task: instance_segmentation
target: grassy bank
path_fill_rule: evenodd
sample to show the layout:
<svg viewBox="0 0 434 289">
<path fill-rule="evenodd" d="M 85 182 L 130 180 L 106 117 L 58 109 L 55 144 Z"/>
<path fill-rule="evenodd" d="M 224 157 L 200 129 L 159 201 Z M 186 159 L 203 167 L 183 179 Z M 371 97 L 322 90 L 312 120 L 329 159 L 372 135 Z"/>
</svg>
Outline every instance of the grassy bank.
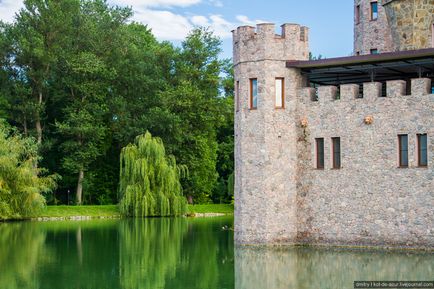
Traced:
<svg viewBox="0 0 434 289">
<path fill-rule="evenodd" d="M 201 205 L 189 205 L 188 208 L 188 212 L 191 213 L 214 213 L 233 214 L 234 212 L 234 205 L 230 204 L 205 204 Z"/>
<path fill-rule="evenodd" d="M 56 218 L 61 217 L 65 218 L 77 216 L 104 217 L 112 217 L 121 215 L 120 214 L 118 205 L 99 205 L 95 206 L 47 206 L 41 213 L 38 217 L 43 217 Z M 234 210 L 234 206 L 230 204 L 205 204 L 203 205 L 188 205 L 188 213 L 201 213 L 199 214 L 208 213 L 214 213 L 233 214 Z"/>
<path fill-rule="evenodd" d="M 100 205 L 96 206 L 47 206 L 41 213 L 38 217 L 64 217 L 64 218 L 76 216 L 104 217 L 111 217 L 120 215 L 119 209 L 117 205 Z"/>
</svg>

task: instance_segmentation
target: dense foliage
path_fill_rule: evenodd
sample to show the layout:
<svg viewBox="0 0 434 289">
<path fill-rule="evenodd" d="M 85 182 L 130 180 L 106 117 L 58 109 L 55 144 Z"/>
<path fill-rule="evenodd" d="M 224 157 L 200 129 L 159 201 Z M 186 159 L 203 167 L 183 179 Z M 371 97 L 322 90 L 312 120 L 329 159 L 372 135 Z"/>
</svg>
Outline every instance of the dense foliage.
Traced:
<svg viewBox="0 0 434 289">
<path fill-rule="evenodd" d="M 120 160 L 120 182 L 119 184 L 121 197 L 120 208 L 122 213 L 127 216 L 147 217 L 148 216 L 175 216 L 184 214 L 186 211 L 186 201 L 182 194 L 182 190 L 180 182 L 180 171 L 182 171 L 182 167 L 178 167 L 173 156 L 166 156 L 165 148 L 160 138 L 153 138 L 151 134 L 148 132 L 137 137 L 134 144 L 131 144 L 122 149 Z"/>
<path fill-rule="evenodd" d="M 41 193 L 48 192 L 55 188 L 55 176 L 40 176 L 44 172 L 36 166 L 38 161 L 35 140 L 28 138 L 23 138 L 2 121 L 0 121 L 0 219 L 27 217 L 36 214 L 45 204 L 45 200 Z"/>
<path fill-rule="evenodd" d="M 69 203 L 75 195 L 75 203 L 100 204 L 116 203 L 119 177 L 119 156 L 122 148 L 134 141 L 135 137 L 148 131 L 163 140 L 168 154 L 174 156 L 179 164 L 188 167 L 189 174 L 180 179 L 184 195 L 191 201 L 198 203 L 230 201 L 228 180 L 233 170 L 233 125 L 232 94 L 233 84 L 231 66 L 228 61 L 219 60 L 221 42 L 206 28 L 197 28 L 177 47 L 167 42 L 158 42 L 148 27 L 131 21 L 132 12 L 130 8 L 112 7 L 103 0 L 25 0 L 23 7 L 12 24 L 0 24 L 0 115 L 24 134 L 35 138 L 42 158 L 40 165 L 62 176 L 58 189 L 46 197 L 49 203 Z"/>
</svg>

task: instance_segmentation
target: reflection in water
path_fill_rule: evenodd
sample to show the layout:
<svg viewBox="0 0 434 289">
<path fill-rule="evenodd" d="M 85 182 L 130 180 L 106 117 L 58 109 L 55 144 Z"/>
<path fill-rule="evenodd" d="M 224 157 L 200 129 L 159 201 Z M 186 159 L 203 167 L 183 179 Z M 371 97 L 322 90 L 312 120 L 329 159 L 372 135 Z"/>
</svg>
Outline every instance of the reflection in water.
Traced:
<svg viewBox="0 0 434 289">
<path fill-rule="evenodd" d="M 232 226 L 233 218 L 193 219 L 178 218 L 174 219 L 156 219 L 105 220 L 74 222 L 49 222 L 45 223 L 31 222 L 11 224 L 0 224 L 0 289 L 28 289 L 32 288 L 55 289 L 160 289 L 174 289 L 233 288 L 234 281 L 233 246 L 233 232 L 222 230 L 223 226 Z"/>
<path fill-rule="evenodd" d="M 45 236 L 45 232 L 38 230 L 29 223 L 16 223 L 8 224 L 0 223 L 0 288 L 8 288 L 12 289 L 19 288 L 34 288 L 30 285 L 34 283 L 33 276 L 38 266 L 44 263 L 48 260 L 50 255 L 44 246 Z"/>
<path fill-rule="evenodd" d="M 36 222 L 0 224 L 0 289 L 203 289 L 298 289 L 353 288 L 354 280 L 431 280 L 434 275 L 434 254 L 413 253 L 409 254 L 299 248 L 276 249 L 240 248 L 235 249 L 235 276 L 234 262 L 233 232 L 221 228 L 226 226 L 232 227 L 233 218 L 189 219 L 184 218 L 170 219 L 143 219 L 40 223 Z"/>
<path fill-rule="evenodd" d="M 361 280 L 431 280 L 434 275 L 434 254 L 426 253 L 400 253 L 394 252 L 335 250 L 305 248 L 267 249 L 263 248 L 237 247 L 235 251 L 235 279 L 236 289 L 266 289 L 270 288 L 277 289 L 306 289 L 353 288 L 353 282 Z"/>
<path fill-rule="evenodd" d="M 182 217 L 177 219 L 158 219 L 136 220 L 129 220 L 122 223 L 120 229 L 120 271 L 121 287 L 125 289 L 146 288 L 165 288 L 165 283 L 168 278 L 173 278 L 177 266 L 180 258 L 182 242 L 182 238 L 187 229 L 187 221 Z"/>
</svg>

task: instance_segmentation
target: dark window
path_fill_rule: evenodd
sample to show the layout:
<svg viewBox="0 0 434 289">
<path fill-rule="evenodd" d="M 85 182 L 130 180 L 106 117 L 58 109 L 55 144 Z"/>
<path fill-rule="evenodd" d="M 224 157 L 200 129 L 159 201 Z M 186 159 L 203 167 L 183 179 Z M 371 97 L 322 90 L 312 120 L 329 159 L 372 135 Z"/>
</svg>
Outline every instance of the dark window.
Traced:
<svg viewBox="0 0 434 289">
<path fill-rule="evenodd" d="M 356 8 L 356 12 L 355 10 L 356 16 L 356 24 L 359 24 L 361 17 L 361 12 L 360 5 L 357 5 Z"/>
<path fill-rule="evenodd" d="M 333 155 L 333 167 L 334 169 L 338 169 L 341 168 L 341 151 L 340 138 L 338 137 L 334 137 L 333 139 L 332 137 Z"/>
<path fill-rule="evenodd" d="M 316 160 L 317 169 L 324 169 L 324 139 L 322 138 L 316 138 Z"/>
<path fill-rule="evenodd" d="M 376 49 L 371 49 L 370 51 L 370 55 L 371 54 L 375 55 L 373 54 L 379 54 L 379 53 L 378 49 L 374 48 Z"/>
<path fill-rule="evenodd" d="M 399 166 L 402 167 L 408 167 L 408 135 L 398 135 L 399 145 Z"/>
<path fill-rule="evenodd" d="M 378 2 L 372 2 L 370 3 L 371 7 L 371 20 L 374 20 L 378 19 Z"/>
<path fill-rule="evenodd" d="M 236 111 L 238 112 L 240 108 L 240 84 L 238 80 L 236 83 L 236 90 L 235 94 L 236 100 Z"/>
<path fill-rule="evenodd" d="M 428 165 L 427 146 L 427 134 L 419 134 L 417 135 L 418 143 L 418 165 L 422 167 L 424 167 Z"/>
<path fill-rule="evenodd" d="M 258 90 L 257 79 L 250 79 L 250 109 L 255 109 L 257 108 L 258 96 Z"/>
</svg>

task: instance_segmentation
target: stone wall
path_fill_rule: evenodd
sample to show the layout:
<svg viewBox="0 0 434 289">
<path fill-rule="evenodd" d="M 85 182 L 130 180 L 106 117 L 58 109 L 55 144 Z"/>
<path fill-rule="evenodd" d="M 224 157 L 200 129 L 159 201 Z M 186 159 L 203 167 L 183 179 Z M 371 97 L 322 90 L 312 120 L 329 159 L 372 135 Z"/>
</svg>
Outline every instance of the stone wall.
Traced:
<svg viewBox="0 0 434 289">
<path fill-rule="evenodd" d="M 303 121 L 308 124 L 300 135 L 298 147 L 300 178 L 297 197 L 298 241 L 302 243 L 318 243 L 356 245 L 371 245 L 413 247 L 434 247 L 434 215 L 433 211 L 434 199 L 434 95 L 430 94 L 431 79 L 413 79 L 412 84 L 412 95 L 405 96 L 405 81 L 391 81 L 387 83 L 387 97 L 381 97 L 381 83 L 364 83 L 364 98 L 359 98 L 357 85 L 342 85 L 340 99 L 335 100 L 336 89 L 327 88 L 318 90 L 319 101 L 311 101 L 314 91 L 310 88 L 300 89 L 299 122 Z M 409 134 L 409 168 L 398 168 L 398 134 Z M 417 166 L 417 135 L 421 133 L 428 133 L 428 167 L 422 168 Z M 325 138 L 325 169 L 315 169 L 315 138 Z M 341 137 L 341 169 L 332 169 L 331 137 Z M 366 125 L 367 116 L 372 123 Z"/>
<path fill-rule="evenodd" d="M 364 96 L 360 98 L 358 85 L 352 84 L 341 85 L 340 89 L 332 86 L 320 87 L 317 92 L 312 88 L 302 88 L 306 82 L 299 70 L 286 68 L 286 60 L 306 60 L 308 56 L 308 29 L 295 24 L 283 24 L 281 34 L 276 34 L 274 24 L 261 24 L 256 27 L 240 27 L 234 31 L 234 72 L 236 92 L 235 123 L 235 242 L 239 244 L 292 244 L 297 243 L 355 245 L 374 245 L 412 247 L 434 247 L 434 95 L 430 94 L 431 80 L 422 78 L 411 80 L 411 95 L 404 95 L 407 90 L 405 81 L 397 80 L 387 82 L 387 96 L 382 98 L 382 84 L 373 82 L 363 84 Z M 416 137 L 418 133 L 428 133 L 428 168 L 417 168 L 416 151 Z M 409 168 L 398 168 L 398 134 L 409 134 Z M 331 137 L 341 137 L 342 165 L 341 169 L 331 169 Z M 315 168 L 314 138 L 325 138 L 325 168 L 320 170 Z M 285 78 L 285 109 L 275 108 L 275 78 Z M 253 77 L 258 81 L 258 105 L 256 109 L 249 108 L 250 81 Z"/>
<path fill-rule="evenodd" d="M 395 0 L 385 3 L 385 9 L 389 24 L 391 28 L 393 41 L 393 50 L 397 51 L 406 50 L 413 50 L 433 47 L 432 31 L 434 22 L 434 0 Z"/>
<path fill-rule="evenodd" d="M 392 51 L 392 40 L 391 33 L 383 6 L 379 2 L 378 7 L 378 20 L 371 20 L 371 10 L 370 5 L 371 1 L 367 0 L 355 0 L 354 34 L 354 54 L 360 54 L 362 55 L 371 53 L 371 49 L 377 49 L 381 53 L 389 52 Z M 361 17 L 357 23 L 356 8 L 359 4 L 361 11 Z"/>
</svg>

